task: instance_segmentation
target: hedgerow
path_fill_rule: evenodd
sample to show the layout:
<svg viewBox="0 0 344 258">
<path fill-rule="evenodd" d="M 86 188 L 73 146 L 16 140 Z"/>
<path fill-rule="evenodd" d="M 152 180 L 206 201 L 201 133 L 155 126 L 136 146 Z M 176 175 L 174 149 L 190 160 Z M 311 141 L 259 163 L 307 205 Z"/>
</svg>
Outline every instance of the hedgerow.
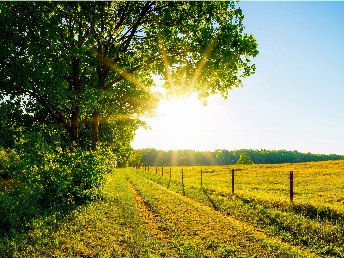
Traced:
<svg viewBox="0 0 344 258">
<path fill-rule="evenodd" d="M 67 210 L 73 206 L 82 204 L 97 199 L 101 197 L 101 188 L 104 181 L 104 175 L 113 170 L 116 166 L 116 157 L 107 149 L 102 149 L 97 152 L 85 151 L 80 149 L 70 150 L 64 150 L 58 147 L 54 148 L 43 141 L 36 140 L 35 142 L 30 141 L 26 142 L 19 146 L 18 151 L 19 158 L 14 166 L 15 168 L 12 175 L 16 182 L 14 186 L 10 189 L 0 193 L 0 233 L 10 234 L 24 230 L 32 219 L 57 210 Z"/>
</svg>

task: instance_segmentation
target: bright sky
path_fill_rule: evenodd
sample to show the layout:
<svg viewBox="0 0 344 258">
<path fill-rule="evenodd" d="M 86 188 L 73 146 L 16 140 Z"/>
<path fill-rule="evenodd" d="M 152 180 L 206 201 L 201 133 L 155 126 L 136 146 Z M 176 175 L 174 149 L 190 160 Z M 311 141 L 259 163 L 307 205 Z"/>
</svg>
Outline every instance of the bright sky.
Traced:
<svg viewBox="0 0 344 258">
<path fill-rule="evenodd" d="M 247 32 L 253 33 L 258 41 L 260 54 L 254 61 L 257 67 L 257 73 L 244 81 L 244 87 L 232 91 L 226 101 L 218 96 L 211 97 L 206 108 L 194 99 L 175 102 L 163 101 L 159 107 L 159 117 L 147 120 L 152 130 L 139 129 L 132 145 L 137 148 L 215 150 L 221 148 L 232 150 L 244 148 L 251 149 L 282 149 L 316 153 L 329 153 L 344 154 L 344 2 L 242 2 L 238 5 L 243 9 L 245 17 L 244 22 Z"/>
</svg>

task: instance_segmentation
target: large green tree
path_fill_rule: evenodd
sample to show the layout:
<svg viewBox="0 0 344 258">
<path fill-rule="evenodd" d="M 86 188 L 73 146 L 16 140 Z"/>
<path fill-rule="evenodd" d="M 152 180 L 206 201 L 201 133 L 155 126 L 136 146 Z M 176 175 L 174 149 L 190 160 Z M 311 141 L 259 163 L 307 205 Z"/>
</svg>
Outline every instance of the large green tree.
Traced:
<svg viewBox="0 0 344 258">
<path fill-rule="evenodd" d="M 2 33 L 0 55 L 0 91 L 3 98 L 1 105 L 16 102 L 18 117 L 25 117 L 44 131 L 48 131 L 52 128 L 61 135 L 66 146 L 71 148 L 80 147 L 96 150 L 100 142 L 112 145 L 116 149 L 128 149 L 128 145 L 140 123 L 140 116 L 151 114 L 156 105 L 158 98 L 151 90 L 154 85 L 153 74 L 160 76 L 165 80 L 164 87 L 172 94 L 186 94 L 195 92 L 202 98 L 219 93 L 226 97 L 231 88 L 240 86 L 243 78 L 253 73 L 256 69 L 250 60 L 258 54 L 256 41 L 253 36 L 244 33 L 242 10 L 233 2 L 209 2 L 117 1 L 111 2 L 59 2 L 1 3 L 0 8 L 0 29 Z M 108 135 L 114 135 L 115 141 Z"/>
</svg>

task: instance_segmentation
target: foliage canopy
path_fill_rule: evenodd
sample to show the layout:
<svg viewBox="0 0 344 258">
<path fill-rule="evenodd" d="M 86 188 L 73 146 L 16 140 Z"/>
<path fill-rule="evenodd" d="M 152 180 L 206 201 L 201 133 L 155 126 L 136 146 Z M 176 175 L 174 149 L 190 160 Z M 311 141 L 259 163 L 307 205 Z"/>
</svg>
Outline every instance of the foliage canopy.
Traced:
<svg viewBox="0 0 344 258">
<path fill-rule="evenodd" d="M 140 116 L 152 114 L 159 97 L 151 91 L 154 86 L 153 73 L 166 80 L 164 86 L 170 94 L 186 94 L 196 91 L 201 99 L 217 92 L 225 97 L 232 88 L 240 86 L 242 78 L 255 72 L 255 66 L 249 61 L 258 54 L 256 41 L 253 36 L 244 33 L 242 9 L 236 7 L 235 2 L 170 2 L 123 1 L 118 2 L 95 2 L 3 3 L 0 8 L 0 24 L 2 30 L 0 57 L 0 91 L 2 96 L 1 109 L 12 104 L 12 111 L 7 112 L 7 117 L 1 119 L 1 132 L 13 137 L 18 134 L 19 127 L 26 131 L 30 128 L 43 132 L 67 148 L 79 147 L 96 150 L 100 142 L 111 146 L 114 150 L 127 152 L 130 148 L 130 142 L 137 127 L 141 125 Z"/>
</svg>

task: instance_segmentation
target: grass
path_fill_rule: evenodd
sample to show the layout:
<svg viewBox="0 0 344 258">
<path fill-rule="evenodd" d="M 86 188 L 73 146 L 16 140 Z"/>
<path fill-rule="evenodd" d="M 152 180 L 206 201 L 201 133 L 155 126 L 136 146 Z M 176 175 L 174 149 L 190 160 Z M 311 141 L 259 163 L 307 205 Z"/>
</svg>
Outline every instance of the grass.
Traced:
<svg viewBox="0 0 344 258">
<path fill-rule="evenodd" d="M 344 257 L 344 218 L 342 201 L 340 196 L 344 196 L 343 181 L 344 177 L 343 170 L 343 161 L 331 162 L 309 163 L 277 165 L 239 165 L 228 167 L 184 167 L 172 168 L 171 181 L 168 174 L 163 177 L 159 174 L 141 171 L 142 175 L 172 190 L 186 195 L 215 209 L 248 223 L 264 231 L 267 235 L 277 237 L 288 243 L 306 248 L 318 254 L 340 257 Z M 288 175 L 290 170 L 294 170 L 295 194 L 295 203 L 289 203 L 289 182 Z M 230 172 L 233 167 L 235 171 L 235 195 L 231 196 Z M 203 188 L 200 188 L 200 169 L 203 169 Z M 181 184 L 181 169 L 184 169 L 184 185 Z"/>
<path fill-rule="evenodd" d="M 148 255 L 147 247 L 146 234 L 141 225 L 141 221 L 132 196 L 123 173 L 113 173 L 108 179 L 107 183 L 104 189 L 104 199 L 85 206 L 82 206 L 75 210 L 66 217 L 62 218 L 58 218 L 58 213 L 44 219 L 41 218 L 34 221 L 31 225 L 31 229 L 26 233 L 11 239 L 3 239 L 0 243 L 0 256 L 3 257 L 143 257 Z"/>
<path fill-rule="evenodd" d="M 149 180 L 134 172 L 132 172 L 129 177 L 134 186 L 162 222 L 161 227 L 165 229 L 170 236 L 177 245 L 179 250 L 178 257 L 251 257 L 257 254 L 261 257 L 305 257 L 307 254 L 290 245 L 283 243 L 277 239 L 271 238 L 252 227 L 248 224 L 240 220 L 235 219 L 211 208 L 193 199 L 187 198 L 177 193 L 159 185 Z"/>
<path fill-rule="evenodd" d="M 154 167 L 148 171 L 132 169 L 119 169 L 108 175 L 101 200 L 77 208 L 67 213 L 53 213 L 28 222 L 27 230 L 12 236 L 0 236 L 0 257 L 318 257 L 344 257 L 344 214 L 343 210 L 344 182 L 344 161 L 275 165 L 238 165 L 227 167 L 184 167 L 184 185 L 181 184 L 181 167 L 172 168 L 171 181 L 169 177 L 169 168 L 165 168 L 163 177 L 160 169 L 157 174 Z M 294 170 L 295 182 L 295 202 L 291 204 L 288 199 L 289 170 Z M 235 195 L 231 195 L 230 174 L 232 168 L 235 168 Z M 203 188 L 200 187 L 200 169 L 203 170 Z"/>
<path fill-rule="evenodd" d="M 239 165 L 225 166 L 203 167 L 173 167 L 171 182 L 176 184 L 181 183 L 181 171 L 183 168 L 184 174 L 184 184 L 186 188 L 200 188 L 200 170 L 203 169 L 203 187 L 209 190 L 221 193 L 227 195 L 231 193 L 231 170 L 235 168 L 235 194 L 257 199 L 279 202 L 289 202 L 289 172 L 294 170 L 294 187 L 295 203 L 307 203 L 316 206 L 328 207 L 344 214 L 344 161 L 329 161 L 327 162 L 317 162 L 290 164 L 262 165 Z M 158 173 L 155 172 L 155 168 L 150 168 L 150 176 L 161 176 L 161 168 L 158 166 Z M 169 168 L 165 168 L 164 175 L 164 179 L 169 179 Z"/>
</svg>

